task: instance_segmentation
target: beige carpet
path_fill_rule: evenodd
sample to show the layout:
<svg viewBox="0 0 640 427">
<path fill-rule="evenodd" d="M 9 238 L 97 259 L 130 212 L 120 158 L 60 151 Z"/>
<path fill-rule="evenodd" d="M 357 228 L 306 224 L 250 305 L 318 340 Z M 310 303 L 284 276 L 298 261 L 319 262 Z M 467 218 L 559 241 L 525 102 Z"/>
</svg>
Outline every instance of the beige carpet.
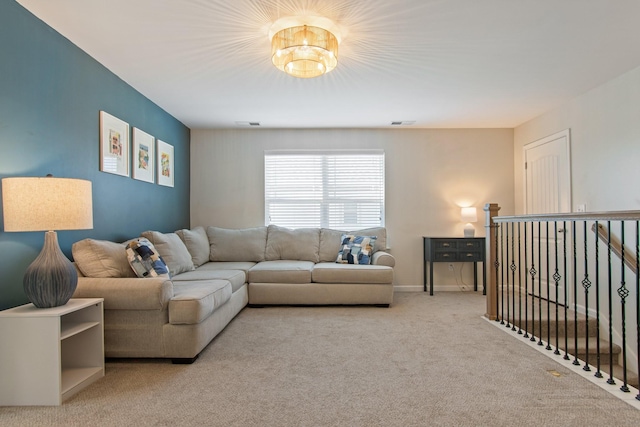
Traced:
<svg viewBox="0 0 640 427">
<path fill-rule="evenodd" d="M 601 425 L 640 426 L 639 411 L 482 320 L 484 300 L 480 293 L 460 293 L 439 293 L 432 297 L 422 293 L 398 293 L 391 308 L 361 307 L 297 307 L 247 308 L 208 346 L 193 365 L 175 365 L 162 361 L 120 361 L 107 363 L 105 377 L 58 407 L 0 408 L 0 425 L 5 426 L 483 426 L 592 426 Z"/>
</svg>

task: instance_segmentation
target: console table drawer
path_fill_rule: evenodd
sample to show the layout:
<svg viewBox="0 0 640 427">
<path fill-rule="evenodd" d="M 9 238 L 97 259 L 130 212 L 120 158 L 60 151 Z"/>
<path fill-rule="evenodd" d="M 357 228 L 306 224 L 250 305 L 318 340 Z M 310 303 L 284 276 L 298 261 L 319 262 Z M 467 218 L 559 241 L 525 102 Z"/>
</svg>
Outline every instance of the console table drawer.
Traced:
<svg viewBox="0 0 640 427">
<path fill-rule="evenodd" d="M 458 249 L 462 251 L 474 251 L 481 252 L 483 249 L 483 244 L 484 242 L 478 239 L 462 239 L 456 243 L 458 243 Z"/>
<path fill-rule="evenodd" d="M 458 259 L 456 259 L 460 262 L 483 262 L 483 253 L 480 251 L 461 251 L 458 255 Z"/>
<path fill-rule="evenodd" d="M 450 239 L 452 240 L 442 239 L 438 239 L 433 241 L 434 248 L 436 251 L 443 250 L 449 250 L 456 251 L 458 247 L 458 243 L 456 240 Z"/>
<path fill-rule="evenodd" d="M 454 262 L 458 261 L 458 256 L 457 258 L 458 253 L 455 251 L 451 251 L 447 252 L 443 251 L 436 251 L 434 254 L 434 262 L 448 262 L 446 261 Z"/>
</svg>

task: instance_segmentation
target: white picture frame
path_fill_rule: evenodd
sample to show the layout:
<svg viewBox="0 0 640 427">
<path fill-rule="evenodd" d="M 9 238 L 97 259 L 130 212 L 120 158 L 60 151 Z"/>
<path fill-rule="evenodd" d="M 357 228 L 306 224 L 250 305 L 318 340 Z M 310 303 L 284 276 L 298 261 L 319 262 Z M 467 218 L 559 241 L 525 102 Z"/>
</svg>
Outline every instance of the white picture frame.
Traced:
<svg viewBox="0 0 640 427">
<path fill-rule="evenodd" d="M 175 175 L 174 162 L 174 150 L 173 146 L 160 140 L 157 140 L 157 184 L 174 188 L 174 179 Z"/>
<path fill-rule="evenodd" d="M 155 172 L 155 138 L 151 135 L 135 127 L 134 126 L 132 141 L 133 148 L 132 155 L 132 177 L 137 180 L 154 183 Z"/>
<path fill-rule="evenodd" d="M 100 111 L 99 121 L 100 125 L 100 171 L 129 177 L 130 130 L 129 124 L 104 111 Z"/>
</svg>

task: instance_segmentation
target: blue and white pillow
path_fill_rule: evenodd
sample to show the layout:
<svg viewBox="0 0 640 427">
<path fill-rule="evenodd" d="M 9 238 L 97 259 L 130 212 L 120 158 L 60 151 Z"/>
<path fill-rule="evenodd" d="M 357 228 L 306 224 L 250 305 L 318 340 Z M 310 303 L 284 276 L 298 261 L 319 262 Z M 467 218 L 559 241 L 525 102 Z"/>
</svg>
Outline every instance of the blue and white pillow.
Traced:
<svg viewBox="0 0 640 427">
<path fill-rule="evenodd" d="M 127 258 L 133 270 L 137 276 L 142 278 L 149 277 L 156 277 L 160 275 L 169 273 L 168 267 L 149 240 L 145 238 L 140 238 L 131 241 L 126 248 Z"/>
<path fill-rule="evenodd" d="M 375 243 L 377 238 L 374 236 L 362 236 L 343 234 L 341 238 L 341 247 L 336 260 L 337 263 L 366 265 L 371 263 L 371 257 L 373 253 Z"/>
</svg>

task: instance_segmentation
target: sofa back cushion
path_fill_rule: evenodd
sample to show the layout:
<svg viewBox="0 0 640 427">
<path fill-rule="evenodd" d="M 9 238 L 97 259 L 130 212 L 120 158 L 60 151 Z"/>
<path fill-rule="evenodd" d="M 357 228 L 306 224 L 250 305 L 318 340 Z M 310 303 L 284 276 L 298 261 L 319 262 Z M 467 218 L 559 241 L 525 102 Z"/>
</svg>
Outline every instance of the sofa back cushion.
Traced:
<svg viewBox="0 0 640 427">
<path fill-rule="evenodd" d="M 149 240 L 153 245 L 166 264 L 169 269 L 169 273 L 172 277 L 183 272 L 194 270 L 194 267 L 191 256 L 185 245 L 176 233 L 163 233 L 156 231 L 145 231 L 140 235 Z"/>
<path fill-rule="evenodd" d="M 126 247 L 129 242 L 119 243 L 103 240 L 97 240 L 88 238 L 74 243 L 72 246 L 72 256 L 76 266 L 84 276 L 96 278 L 108 278 L 137 277 L 130 265 L 127 258 Z"/>
<path fill-rule="evenodd" d="M 210 253 L 210 246 L 208 237 L 204 227 L 199 226 L 191 229 L 184 229 L 176 231 L 176 233 L 184 243 L 191 256 L 194 267 L 198 267 L 208 262 Z"/>
<path fill-rule="evenodd" d="M 267 226 L 253 228 L 239 229 L 228 229 L 210 226 L 206 230 L 210 245 L 210 260 L 215 262 L 226 261 L 241 261 L 260 262 L 265 260 L 265 250 L 267 238 Z"/>
<path fill-rule="evenodd" d="M 320 262 L 335 262 L 338 254 L 341 248 L 341 236 L 347 232 L 345 231 L 323 228 L 322 228 L 320 232 L 320 243 L 319 254 Z"/>
<path fill-rule="evenodd" d="M 265 260 L 269 261 L 280 260 L 289 260 L 310 261 L 315 263 L 319 262 L 320 228 L 310 228 L 290 229 L 273 225 L 269 225 L 265 255 Z"/>
</svg>

